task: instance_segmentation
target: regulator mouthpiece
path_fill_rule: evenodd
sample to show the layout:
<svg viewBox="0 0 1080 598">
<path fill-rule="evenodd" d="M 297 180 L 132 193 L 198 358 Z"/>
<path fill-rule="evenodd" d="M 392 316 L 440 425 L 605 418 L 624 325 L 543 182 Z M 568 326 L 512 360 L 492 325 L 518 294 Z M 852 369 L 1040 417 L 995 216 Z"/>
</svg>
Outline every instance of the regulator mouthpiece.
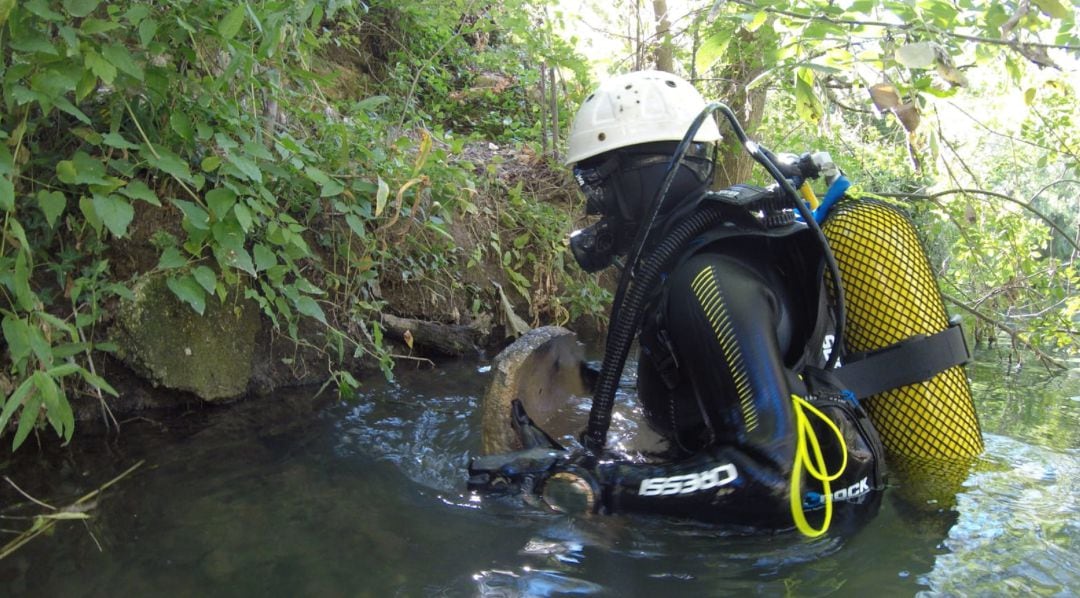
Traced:
<svg viewBox="0 0 1080 598">
<path fill-rule="evenodd" d="M 575 259 L 582 269 L 589 273 L 595 273 L 611 265 L 615 256 L 616 244 L 616 227 L 606 218 L 591 226 L 574 231 L 570 236 L 570 247 Z"/>
</svg>

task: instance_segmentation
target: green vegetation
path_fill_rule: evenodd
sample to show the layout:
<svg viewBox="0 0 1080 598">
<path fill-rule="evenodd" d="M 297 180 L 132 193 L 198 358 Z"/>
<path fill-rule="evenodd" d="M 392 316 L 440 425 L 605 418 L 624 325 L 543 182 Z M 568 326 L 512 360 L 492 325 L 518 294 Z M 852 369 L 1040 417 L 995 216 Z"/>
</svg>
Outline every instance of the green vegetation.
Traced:
<svg viewBox="0 0 1080 598">
<path fill-rule="evenodd" d="M 609 293 L 570 264 L 564 240 L 579 212 L 565 172 L 553 158 L 574 107 L 592 85 L 589 65 L 559 34 L 565 17 L 547 0 L 421 2 L 417 0 L 187 1 L 0 0 L 0 213 L 0 303 L 5 361 L 0 376 L 0 430 L 12 429 L 16 449 L 35 428 L 49 426 L 66 442 L 72 438 L 76 402 L 99 400 L 104 409 L 115 392 L 98 367 L 115 350 L 108 330 L 120 300 L 131 297 L 135 281 L 152 273 L 196 313 L 243 298 L 254 303 L 279 333 L 304 344 L 302 322 L 322 327 L 328 364 L 360 355 L 390 375 L 395 359 L 378 316 L 390 307 L 384 290 L 417 286 L 451 318 L 499 313 L 507 302 L 527 310 L 530 323 L 564 322 L 605 312 Z M 1077 84 L 1056 67 L 1074 70 L 1079 49 L 1073 8 L 1056 0 L 989 2 L 930 0 L 837 3 L 810 1 L 698 2 L 685 19 L 664 19 L 658 36 L 642 2 L 619 1 L 604 9 L 637 17 L 625 57 L 611 56 L 614 69 L 646 68 L 656 56 L 697 81 L 707 96 L 729 101 L 767 145 L 781 151 L 828 150 L 862 188 L 907 200 L 929 239 L 946 294 L 964 313 L 981 341 L 1005 331 L 1014 343 L 1047 359 L 1077 350 L 1077 194 L 1080 176 Z M 752 176 L 734 152 L 723 172 L 733 181 Z M 331 376 L 345 392 L 359 384 L 348 371 L 336 366 Z M 602 15 L 599 6 L 576 11 Z"/>
<path fill-rule="evenodd" d="M 119 298 L 130 297 L 132 282 L 148 272 L 163 272 L 173 293 L 201 315 L 209 303 L 240 295 L 255 302 L 279 331 L 297 339 L 301 317 L 326 326 L 329 360 L 363 352 L 389 372 L 393 362 L 378 322 L 380 277 L 407 271 L 414 277 L 464 268 L 447 228 L 454 219 L 475 210 L 476 189 L 489 184 L 468 161 L 454 161 L 474 133 L 498 143 L 523 142 L 536 137 L 534 111 L 524 94 L 539 73 L 525 59 L 543 55 L 550 65 L 583 71 L 566 48 L 530 24 L 540 10 L 514 1 L 496 11 L 474 12 L 474 3 L 316 1 L 239 3 L 222 1 L 164 3 L 32 0 L 0 3 L 0 75 L 4 108 L 0 121 L 0 209 L 4 214 L 0 264 L 0 310 L 8 365 L 0 429 L 16 418 L 15 449 L 41 421 L 47 421 L 66 442 L 72 438 L 75 376 L 105 403 L 114 390 L 94 370 L 101 351 L 112 351 L 103 328 Z M 530 225 L 530 235 L 549 234 L 534 259 L 514 254 L 501 261 L 521 292 L 530 297 L 531 276 L 550 277 L 562 252 L 550 250 L 569 214 L 539 214 L 531 208 L 506 220 Z M 468 101 L 449 97 L 494 64 L 509 85 L 499 93 L 482 91 Z M 343 370 L 334 376 L 346 388 L 357 382 Z M 560 292 L 573 293 L 559 269 Z M 505 249 L 520 254 L 518 241 Z"/>
<path fill-rule="evenodd" d="M 929 0 L 830 2 L 811 0 L 737 0 L 723 3 L 692 3 L 684 19 L 671 14 L 676 69 L 697 79 L 707 96 L 731 103 L 743 116 L 753 134 L 774 150 L 798 152 L 825 148 L 861 190 L 879 193 L 907 203 L 925 236 L 950 309 L 964 316 L 977 342 L 994 343 L 998 336 L 1007 335 L 1014 349 L 1033 353 L 1049 366 L 1080 350 L 1080 301 L 1077 297 L 1080 249 L 1080 104 L 1077 100 L 1080 45 L 1075 6 L 1056 0 L 1013 1 Z M 634 67 L 648 66 L 651 56 L 664 54 L 665 35 L 637 37 L 625 53 Z M 750 177 L 749 164 L 729 166 L 730 183 Z M 612 13 L 633 14 L 634 2 L 619 2 Z"/>
</svg>

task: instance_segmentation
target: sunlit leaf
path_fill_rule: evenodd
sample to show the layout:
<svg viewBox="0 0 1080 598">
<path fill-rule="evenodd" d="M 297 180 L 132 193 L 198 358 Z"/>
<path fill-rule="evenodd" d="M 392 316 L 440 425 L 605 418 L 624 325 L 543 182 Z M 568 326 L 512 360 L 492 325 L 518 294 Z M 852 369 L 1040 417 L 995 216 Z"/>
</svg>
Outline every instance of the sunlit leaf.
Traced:
<svg viewBox="0 0 1080 598">
<path fill-rule="evenodd" d="M 1035 5 L 1036 5 L 1045 13 L 1057 19 L 1066 19 L 1070 17 L 1072 13 L 1070 9 L 1057 0 L 1033 0 Z"/>
<path fill-rule="evenodd" d="M 375 215 L 378 216 L 384 211 L 389 194 L 389 186 L 380 176 L 378 179 L 378 189 L 376 195 L 376 202 Z"/>
<path fill-rule="evenodd" d="M 915 69 L 921 69 L 933 66 L 935 58 L 934 44 L 931 42 L 918 42 L 904 45 L 896 49 L 895 56 L 897 61 L 908 68 Z"/>
</svg>

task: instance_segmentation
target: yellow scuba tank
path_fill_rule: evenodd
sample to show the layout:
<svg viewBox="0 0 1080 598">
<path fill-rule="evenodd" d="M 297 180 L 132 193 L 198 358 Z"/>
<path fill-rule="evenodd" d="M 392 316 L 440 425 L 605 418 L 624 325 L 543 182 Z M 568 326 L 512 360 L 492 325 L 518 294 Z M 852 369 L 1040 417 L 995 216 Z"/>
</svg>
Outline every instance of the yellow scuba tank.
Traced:
<svg viewBox="0 0 1080 598">
<path fill-rule="evenodd" d="M 835 206 L 822 227 L 839 267 L 845 296 L 846 316 L 844 343 L 849 353 L 873 352 L 920 334 L 931 335 L 945 330 L 949 323 L 936 281 L 913 224 L 901 211 L 886 203 L 870 199 L 846 198 Z M 942 371 L 929 380 L 892 389 L 870 397 L 864 404 L 888 452 L 896 457 L 914 459 L 966 459 L 983 452 L 983 441 L 964 367 L 957 365 Z"/>
</svg>

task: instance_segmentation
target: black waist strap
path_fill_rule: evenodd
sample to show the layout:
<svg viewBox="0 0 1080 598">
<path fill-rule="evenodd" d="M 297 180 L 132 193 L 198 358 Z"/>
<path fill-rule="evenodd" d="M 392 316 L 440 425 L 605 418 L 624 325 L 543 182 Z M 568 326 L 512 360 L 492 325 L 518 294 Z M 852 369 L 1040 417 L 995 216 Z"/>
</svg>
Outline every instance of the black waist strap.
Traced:
<svg viewBox="0 0 1080 598">
<path fill-rule="evenodd" d="M 843 366 L 830 372 L 849 390 L 861 399 L 889 390 L 928 380 L 949 368 L 966 363 L 970 360 L 970 353 L 960 324 L 953 324 L 941 332 L 930 335 L 919 335 L 846 362 Z"/>
</svg>

